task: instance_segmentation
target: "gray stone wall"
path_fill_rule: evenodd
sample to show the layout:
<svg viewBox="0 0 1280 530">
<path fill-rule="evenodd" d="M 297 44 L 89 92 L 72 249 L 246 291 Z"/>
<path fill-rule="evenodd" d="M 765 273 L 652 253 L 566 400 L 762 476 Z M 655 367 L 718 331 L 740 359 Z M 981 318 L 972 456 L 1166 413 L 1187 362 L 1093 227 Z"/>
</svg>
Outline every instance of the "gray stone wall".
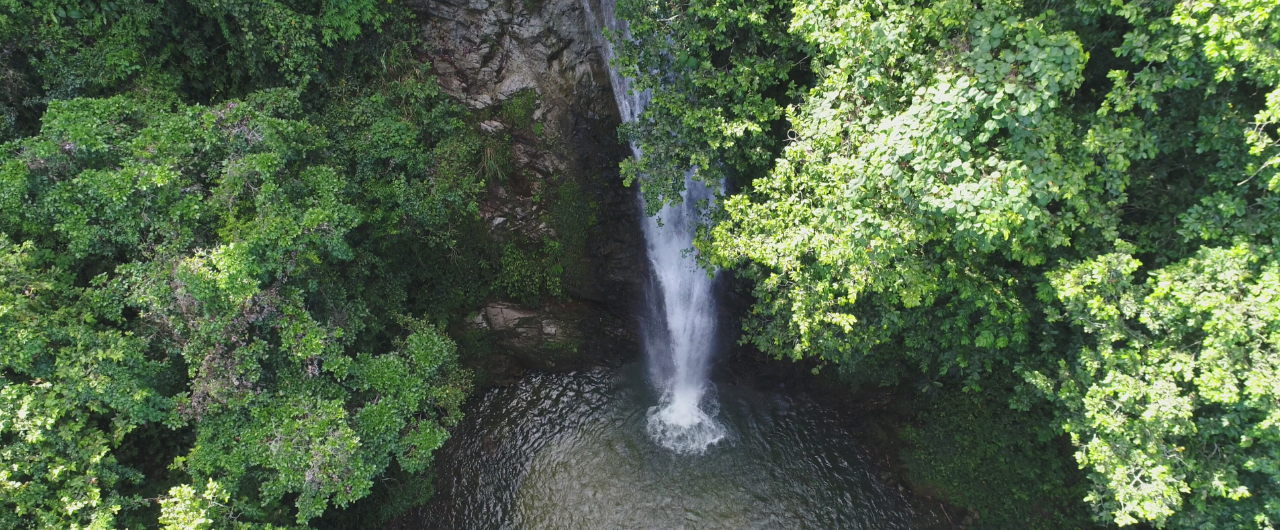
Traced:
<svg viewBox="0 0 1280 530">
<path fill-rule="evenodd" d="M 581 204 L 572 206 L 592 215 L 585 244 L 569 250 L 576 264 L 563 285 L 566 297 L 531 306 L 496 296 L 467 319 L 462 332 L 490 343 L 493 351 L 476 365 L 482 382 L 497 384 L 510 381 L 524 369 L 562 370 L 628 358 L 640 354 L 637 317 L 643 283 L 648 277 L 635 190 L 621 186 L 617 163 L 629 152 L 617 141 L 618 112 L 599 45 L 598 26 L 580 0 L 506 1 L 417 1 L 409 4 L 421 17 L 427 54 L 442 88 L 486 118 L 479 125 L 487 134 L 510 136 L 512 171 L 499 182 L 491 182 L 480 208 L 491 238 L 500 243 L 519 237 L 532 240 L 560 238 L 551 209 L 539 199 L 570 183 L 580 192 Z M 527 97 L 530 90 L 536 94 L 531 127 L 513 123 L 498 112 L 484 113 L 516 98 Z"/>
</svg>

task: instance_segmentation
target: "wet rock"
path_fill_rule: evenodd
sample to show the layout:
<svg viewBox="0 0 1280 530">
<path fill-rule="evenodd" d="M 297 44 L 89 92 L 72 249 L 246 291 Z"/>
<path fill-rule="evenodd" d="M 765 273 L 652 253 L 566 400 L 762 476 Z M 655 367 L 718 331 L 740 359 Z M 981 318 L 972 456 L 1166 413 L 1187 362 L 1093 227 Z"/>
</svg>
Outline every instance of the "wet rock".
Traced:
<svg viewBox="0 0 1280 530">
<path fill-rule="evenodd" d="M 537 89 L 540 95 L 573 95 L 577 92 L 593 93 L 609 85 L 608 74 L 597 48 L 597 35 L 581 0 L 511 1 L 499 2 L 452 0 L 410 2 L 411 7 L 427 15 L 424 35 L 441 87 L 473 108 L 482 108 L 494 105 L 525 89 Z M 607 115 L 612 104 L 611 93 L 607 99 L 593 95 L 581 107 L 586 114 Z M 543 114 L 556 114 L 555 110 L 548 109 Z M 539 120 L 548 121 L 541 114 Z"/>
<path fill-rule="evenodd" d="M 586 301 L 572 301 L 525 308 L 509 302 L 495 301 L 485 306 L 476 317 L 465 322 L 473 330 L 485 330 L 490 334 L 498 354 L 509 355 L 525 367 L 542 370 L 570 370 L 601 363 L 633 352 L 637 342 L 632 323 L 624 317 L 602 310 L 599 305 Z M 480 363 L 485 371 L 491 368 L 487 360 Z"/>
<path fill-rule="evenodd" d="M 558 241 L 566 251 L 566 273 L 561 286 L 567 297 L 545 297 L 542 304 L 529 306 L 502 299 L 489 300 L 463 327 L 492 334 L 495 355 L 508 355 L 528 368 L 564 370 L 608 356 L 634 356 L 640 351 L 634 311 L 638 308 L 647 269 L 638 203 L 633 189 L 622 186 L 617 165 L 629 152 L 616 138 L 620 120 L 604 61 L 598 47 L 598 24 L 593 15 L 598 0 L 535 0 L 531 1 L 441 0 L 408 2 L 424 22 L 421 36 L 441 88 L 484 116 L 477 125 L 488 137 L 510 143 L 511 173 L 491 182 L 479 210 L 495 243 Z M 571 184 L 577 193 L 570 207 L 592 219 L 590 226 L 576 232 L 563 230 L 565 205 L 551 206 L 549 200 L 564 200 L 560 190 Z M 501 110 L 531 94 L 537 95 L 528 115 L 514 118 Z"/>
<path fill-rule="evenodd" d="M 513 330 L 522 327 L 522 323 L 527 327 L 530 323 L 539 320 L 537 311 L 519 308 L 510 304 L 500 303 L 495 303 L 484 308 L 485 319 L 490 327 L 497 331 Z"/>
</svg>

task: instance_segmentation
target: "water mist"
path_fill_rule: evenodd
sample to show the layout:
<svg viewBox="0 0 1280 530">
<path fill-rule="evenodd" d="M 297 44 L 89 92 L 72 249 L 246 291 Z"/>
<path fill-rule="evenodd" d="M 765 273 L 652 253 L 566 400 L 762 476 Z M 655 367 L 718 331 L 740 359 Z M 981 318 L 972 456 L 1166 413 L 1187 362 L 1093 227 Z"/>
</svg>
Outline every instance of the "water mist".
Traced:
<svg viewBox="0 0 1280 530">
<path fill-rule="evenodd" d="M 725 430 L 715 419 L 715 402 L 708 394 L 711 388 L 707 376 L 709 358 L 713 351 L 717 326 L 713 282 L 707 271 L 698 266 L 693 256 L 692 243 L 699 220 L 697 203 L 714 199 L 713 190 L 687 176 L 681 204 L 664 206 L 655 217 L 645 218 L 643 228 L 649 261 L 655 277 L 646 301 L 645 347 L 653 379 L 661 391 L 660 403 L 648 410 L 647 427 L 649 435 L 659 444 L 680 453 L 699 453 L 725 437 Z M 632 93 L 629 80 L 621 76 L 612 66 L 613 51 L 610 43 L 601 37 L 600 46 L 609 69 L 612 86 L 623 122 L 635 122 L 652 96 L 648 91 Z M 627 35 L 626 22 L 615 18 L 615 0 L 601 0 L 599 18 L 601 25 L 618 35 Z M 638 159 L 643 155 L 633 143 L 630 148 Z M 583 6 L 592 16 L 590 2 L 583 0 Z"/>
</svg>

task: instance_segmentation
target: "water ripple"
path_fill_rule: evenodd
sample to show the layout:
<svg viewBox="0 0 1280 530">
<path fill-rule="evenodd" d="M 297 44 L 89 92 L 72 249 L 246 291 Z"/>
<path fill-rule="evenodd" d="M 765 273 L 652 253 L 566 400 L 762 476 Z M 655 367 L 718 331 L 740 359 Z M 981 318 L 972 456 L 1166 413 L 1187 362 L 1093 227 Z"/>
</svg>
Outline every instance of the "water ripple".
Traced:
<svg viewBox="0 0 1280 530">
<path fill-rule="evenodd" d="M 531 375 L 514 387 L 492 390 L 468 406 L 466 421 L 437 456 L 437 495 L 421 514 L 421 529 L 564 529 L 861 529 L 892 530 L 936 527 L 939 522 L 931 512 L 916 509 L 895 489 L 886 487 L 874 473 L 867 455 L 826 409 L 804 399 L 734 387 L 720 387 L 718 422 L 721 440 L 700 454 L 681 454 L 657 446 L 650 437 L 651 405 L 659 398 L 649 391 L 639 366 L 617 372 L 602 369 L 575 374 Z"/>
</svg>

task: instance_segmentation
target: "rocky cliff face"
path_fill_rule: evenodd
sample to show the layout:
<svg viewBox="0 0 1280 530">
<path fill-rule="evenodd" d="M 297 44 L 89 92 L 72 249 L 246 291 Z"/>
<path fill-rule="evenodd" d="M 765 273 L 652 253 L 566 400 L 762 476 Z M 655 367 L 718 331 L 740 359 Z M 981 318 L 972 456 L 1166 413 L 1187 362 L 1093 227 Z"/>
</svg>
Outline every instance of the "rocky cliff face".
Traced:
<svg viewBox="0 0 1280 530">
<path fill-rule="evenodd" d="M 500 294 L 473 315 L 463 333 L 492 347 L 479 366 L 482 382 L 503 383 L 524 368 L 571 369 L 584 363 L 632 355 L 640 349 L 634 314 L 647 273 L 638 207 L 632 190 L 621 186 L 617 163 L 628 153 L 617 140 L 616 130 L 620 121 L 589 0 L 441 0 L 410 3 L 424 22 L 423 37 L 441 87 L 476 111 L 482 129 L 495 140 L 509 166 L 497 169 L 480 209 L 492 237 L 498 244 L 555 249 L 563 255 L 559 266 L 561 296 L 537 301 L 506 299 Z"/>
</svg>

